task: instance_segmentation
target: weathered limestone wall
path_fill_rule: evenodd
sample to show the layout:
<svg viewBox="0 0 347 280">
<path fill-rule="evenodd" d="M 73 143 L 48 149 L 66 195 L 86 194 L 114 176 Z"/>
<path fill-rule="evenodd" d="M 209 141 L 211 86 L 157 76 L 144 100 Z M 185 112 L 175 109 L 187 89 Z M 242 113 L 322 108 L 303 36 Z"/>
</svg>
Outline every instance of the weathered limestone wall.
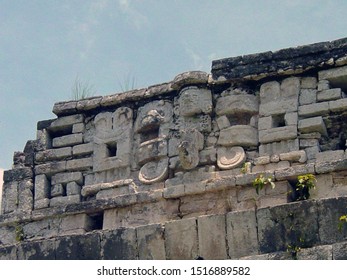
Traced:
<svg viewBox="0 0 347 280">
<path fill-rule="evenodd" d="M 13 169 L 5 171 L 2 210 L 0 218 L 0 256 L 5 259 L 48 258 L 126 258 L 190 259 L 199 256 L 210 259 L 227 258 L 285 258 L 286 249 L 302 247 L 299 258 L 344 258 L 346 231 L 337 232 L 338 217 L 346 213 L 347 179 L 347 112 L 347 39 L 282 50 L 213 61 L 211 74 L 198 71 L 183 73 L 175 77 L 173 81 L 139 90 L 81 100 L 55 103 L 53 110 L 57 119 L 40 121 L 37 126 L 37 139 L 28 141 L 23 152 L 15 152 Z M 297 175 L 313 174 L 317 177 L 316 189 L 310 192 L 310 200 L 296 202 Z M 261 175 L 274 180 L 276 188 L 265 187 L 257 194 L 252 184 Z M 61 251 L 67 247 L 69 254 Z"/>
</svg>

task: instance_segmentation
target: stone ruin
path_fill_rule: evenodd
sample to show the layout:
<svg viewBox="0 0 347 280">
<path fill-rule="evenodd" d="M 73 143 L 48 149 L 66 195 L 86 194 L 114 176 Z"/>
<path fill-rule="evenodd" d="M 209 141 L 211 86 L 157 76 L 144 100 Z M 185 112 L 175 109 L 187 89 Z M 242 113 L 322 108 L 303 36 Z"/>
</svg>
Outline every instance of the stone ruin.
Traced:
<svg viewBox="0 0 347 280">
<path fill-rule="evenodd" d="M 337 229 L 339 217 L 347 213 L 347 97 L 347 39 L 213 61 L 211 74 L 196 71 L 179 74 L 172 81 L 146 88 L 116 94 L 54 104 L 53 111 L 58 118 L 37 122 L 37 140 L 28 141 L 23 152 L 14 153 L 13 169 L 4 172 L 3 198 L 0 220 L 0 259 L 194 259 L 199 256 L 206 259 L 290 259 L 294 256 L 303 259 L 347 259 L 347 228 Z M 307 201 L 295 201 L 294 194 L 298 175 L 315 174 L 317 182 Z M 260 175 L 274 180 L 276 188 L 265 187 L 257 196 L 253 183 Z"/>
</svg>

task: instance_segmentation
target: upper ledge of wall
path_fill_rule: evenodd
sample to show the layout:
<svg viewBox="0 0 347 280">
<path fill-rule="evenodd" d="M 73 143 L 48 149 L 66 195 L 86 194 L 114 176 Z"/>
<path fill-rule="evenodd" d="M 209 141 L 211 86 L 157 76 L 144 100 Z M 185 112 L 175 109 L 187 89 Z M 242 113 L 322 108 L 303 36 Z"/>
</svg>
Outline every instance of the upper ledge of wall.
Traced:
<svg viewBox="0 0 347 280">
<path fill-rule="evenodd" d="M 305 72 L 314 68 L 326 68 L 343 65 L 347 64 L 347 38 L 341 39 L 329 42 L 324 42 L 284 49 L 274 52 L 266 52 L 216 60 L 212 62 L 212 76 L 211 83 L 219 83 L 228 81 L 251 80 L 259 80 L 268 77 L 297 74 Z"/>
<path fill-rule="evenodd" d="M 94 110 L 103 107 L 103 108 L 117 105 L 128 102 L 134 102 L 147 99 L 156 96 L 165 95 L 177 90 L 185 86 L 200 85 L 207 84 L 209 75 L 205 72 L 201 71 L 190 71 L 178 75 L 170 82 L 154 85 L 147 88 L 133 90 L 125 92 L 102 96 L 93 97 L 81 100 L 73 101 L 67 101 L 55 103 L 53 109 L 53 113 L 59 116 L 57 117 L 85 111 Z"/>
</svg>

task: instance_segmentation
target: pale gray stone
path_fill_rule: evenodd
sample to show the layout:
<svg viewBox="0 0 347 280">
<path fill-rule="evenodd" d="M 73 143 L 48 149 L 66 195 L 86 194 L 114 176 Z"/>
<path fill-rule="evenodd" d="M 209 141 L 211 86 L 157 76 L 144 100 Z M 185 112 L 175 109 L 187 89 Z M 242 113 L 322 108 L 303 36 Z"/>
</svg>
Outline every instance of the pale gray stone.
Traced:
<svg viewBox="0 0 347 280">
<path fill-rule="evenodd" d="M 200 216 L 197 221 L 198 221 L 198 230 L 199 252 L 199 256 L 200 256 L 207 260 L 228 259 L 227 253 L 226 234 L 226 219 L 225 215 L 214 215 L 212 216 Z"/>
<path fill-rule="evenodd" d="M 326 101 L 339 99 L 341 98 L 343 93 L 341 90 L 341 88 L 333 88 L 335 89 L 330 89 L 317 92 L 317 100 L 320 101 Z"/>
<path fill-rule="evenodd" d="M 273 123 L 272 116 L 268 116 L 266 117 L 260 117 L 258 121 L 258 129 L 261 130 L 271 129 L 273 127 Z"/>
<path fill-rule="evenodd" d="M 148 141 L 144 143 L 142 143 L 137 151 L 137 155 L 138 163 L 141 164 L 145 163 L 149 161 L 154 160 L 158 158 L 167 156 L 168 152 L 167 141 L 166 139 L 162 139 L 158 138 L 160 139 L 155 139 L 151 141 Z"/>
<path fill-rule="evenodd" d="M 191 260 L 196 258 L 199 254 L 198 249 L 198 243 L 197 222 L 195 218 L 193 219 L 184 219 L 182 220 L 169 222 L 165 224 L 165 238 L 166 258 L 169 260 L 185 260 L 183 259 Z"/>
<path fill-rule="evenodd" d="M 220 131 L 219 139 L 218 140 L 218 144 L 224 146 L 243 146 L 241 147 L 257 146 L 258 144 L 258 134 L 257 130 L 253 127 L 246 125 L 236 125 Z"/>
<path fill-rule="evenodd" d="M 293 139 L 297 138 L 297 126 L 291 125 L 293 126 L 288 126 L 272 128 L 273 129 L 263 130 L 259 131 L 259 142 L 263 144 L 274 142 L 277 142 L 282 140 L 286 140 Z"/>
<path fill-rule="evenodd" d="M 34 191 L 35 197 L 35 201 L 38 200 L 45 199 L 43 198 L 48 198 L 50 194 L 50 188 L 51 186 L 49 180 L 48 180 L 46 175 L 42 174 L 43 175 L 36 175 L 35 178 L 35 193 Z"/>
<path fill-rule="evenodd" d="M 315 77 L 302 77 L 301 80 L 301 88 L 304 89 L 315 89 L 317 86 L 317 78 Z"/>
<path fill-rule="evenodd" d="M 67 146 L 71 146 L 83 143 L 83 134 L 81 133 L 77 133 L 79 134 L 72 134 L 66 135 L 59 137 L 53 138 L 52 142 L 52 146 L 55 148 Z"/>
<path fill-rule="evenodd" d="M 317 87 L 318 91 L 325 90 L 331 89 L 330 88 L 330 84 L 328 80 L 320 80 L 317 85 Z"/>
<path fill-rule="evenodd" d="M 179 101 L 180 111 L 180 115 L 185 117 L 189 117 L 200 114 L 210 114 L 212 111 L 212 98 L 211 91 L 207 89 L 204 89 L 196 87 L 188 87 L 183 89 L 180 93 Z"/>
<path fill-rule="evenodd" d="M 298 111 L 299 116 L 303 117 L 307 117 L 320 116 L 324 115 L 328 113 L 329 113 L 329 102 L 326 101 L 326 102 L 317 103 L 299 106 Z"/>
<path fill-rule="evenodd" d="M 82 123 L 84 120 L 84 118 L 82 114 L 75 114 L 77 115 L 72 115 L 60 117 L 56 119 L 56 120 L 52 122 L 49 128 L 51 131 L 55 131 L 64 129 L 67 127 L 73 127 L 71 126 L 77 123 Z"/>
<path fill-rule="evenodd" d="M 347 110 L 347 98 L 343 98 L 343 99 L 333 101 L 329 101 L 329 108 L 331 112 L 342 112 Z"/>
<path fill-rule="evenodd" d="M 69 195 L 71 196 L 66 196 L 54 197 L 50 199 L 50 205 L 51 207 L 60 206 L 65 206 L 71 204 L 79 203 L 81 202 L 81 198 L 80 195 Z"/>
<path fill-rule="evenodd" d="M 341 160 L 345 158 L 345 155 L 344 150 L 337 150 L 333 151 L 327 151 L 321 152 L 316 154 L 316 161 L 318 162 L 333 161 L 337 160 Z"/>
<path fill-rule="evenodd" d="M 82 144 L 73 146 L 72 149 L 72 153 L 74 156 L 87 155 L 93 153 L 93 143 L 85 143 L 87 144 Z"/>
<path fill-rule="evenodd" d="M 67 182 L 66 189 L 66 195 L 70 196 L 71 195 L 80 195 L 81 193 L 81 186 L 75 182 L 69 182 L 68 184 Z"/>
<path fill-rule="evenodd" d="M 152 224 L 154 225 L 149 225 L 138 227 L 136 229 L 137 244 L 139 255 L 139 259 L 144 260 L 166 260 L 165 250 L 164 229 L 162 225 L 158 224 Z"/>
<path fill-rule="evenodd" d="M 79 133 L 83 133 L 85 129 L 85 127 L 84 123 L 77 123 L 73 125 L 72 128 L 72 133 L 75 134 Z"/>
<path fill-rule="evenodd" d="M 51 181 L 52 185 L 59 184 L 65 184 L 71 182 L 76 182 L 79 184 L 83 184 L 83 176 L 81 172 L 65 172 L 63 173 L 59 173 L 52 176 Z"/>
<path fill-rule="evenodd" d="M 230 122 L 228 118 L 224 115 L 217 118 L 217 123 L 219 130 L 221 130 L 230 126 Z"/>
<path fill-rule="evenodd" d="M 228 243 L 229 255 L 231 259 L 236 259 L 247 256 L 252 255 L 256 255 L 260 252 L 258 250 L 257 227 L 256 216 L 254 211 L 238 211 L 236 212 L 231 212 L 226 215 L 226 219 L 227 239 Z"/>
<path fill-rule="evenodd" d="M 298 128 L 301 133 L 307 133 L 318 132 L 322 134 L 323 135 L 327 136 L 327 132 L 325 124 L 322 117 L 320 116 L 318 117 L 314 117 L 300 120 L 298 124 Z"/>
<path fill-rule="evenodd" d="M 340 85 L 342 85 L 346 84 L 347 78 L 347 66 L 342 66 L 344 67 L 339 67 L 326 70 L 325 70 L 318 72 L 318 76 L 319 80 L 327 80 L 336 87 L 340 87 Z"/>
<path fill-rule="evenodd" d="M 50 196 L 52 197 L 56 197 L 63 196 L 65 191 L 64 192 L 64 188 L 62 184 L 56 184 L 54 185 L 53 185 L 50 192 Z"/>
<path fill-rule="evenodd" d="M 317 100 L 317 90 L 313 89 L 302 89 L 300 92 L 299 100 L 299 104 L 301 105 L 305 105 L 315 103 Z"/>
<path fill-rule="evenodd" d="M 58 173 L 66 171 L 66 161 L 60 161 L 58 162 L 51 162 L 43 164 L 37 165 L 35 167 L 35 174 L 39 175 L 40 174 L 44 174 L 48 176 Z"/>
<path fill-rule="evenodd" d="M 89 157 L 90 158 L 85 158 L 69 160 L 66 163 L 66 169 L 71 171 L 86 170 L 87 170 L 93 167 L 93 159 Z"/>
<path fill-rule="evenodd" d="M 223 97 L 218 98 L 216 106 L 216 114 L 220 116 L 225 115 L 249 114 L 254 115 L 252 114 L 257 114 L 259 110 L 259 101 L 257 96 L 248 94 L 241 94 L 237 95 L 231 95 Z"/>
<path fill-rule="evenodd" d="M 71 157 L 72 153 L 72 148 L 70 147 L 63 147 L 65 148 L 51 149 L 41 151 L 35 154 L 35 158 L 36 162 L 43 162 L 55 160 L 64 159 Z"/>
</svg>

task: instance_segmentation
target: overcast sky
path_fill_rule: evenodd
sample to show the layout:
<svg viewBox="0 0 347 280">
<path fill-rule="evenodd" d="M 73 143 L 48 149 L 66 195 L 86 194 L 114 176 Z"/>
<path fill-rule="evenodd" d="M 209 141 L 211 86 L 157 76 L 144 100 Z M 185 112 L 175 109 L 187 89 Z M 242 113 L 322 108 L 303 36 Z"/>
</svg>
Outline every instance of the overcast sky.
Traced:
<svg viewBox="0 0 347 280">
<path fill-rule="evenodd" d="M 26 140 L 36 139 L 36 123 L 41 120 L 51 119 L 55 117 L 51 112 L 55 102 L 71 99 L 71 88 L 77 78 L 94 86 L 97 96 L 120 92 L 129 79 L 135 79 L 135 87 L 139 88 L 172 80 L 177 74 L 191 70 L 202 70 L 210 73 L 211 61 L 215 59 L 284 48 L 347 37 L 347 0 L 290 0 L 286 1 L 274 0 L 224 0 L 167 0 L 4 0 L 0 0 L 0 167 L 7 169 L 11 167 L 13 152 L 23 150 Z"/>
</svg>

